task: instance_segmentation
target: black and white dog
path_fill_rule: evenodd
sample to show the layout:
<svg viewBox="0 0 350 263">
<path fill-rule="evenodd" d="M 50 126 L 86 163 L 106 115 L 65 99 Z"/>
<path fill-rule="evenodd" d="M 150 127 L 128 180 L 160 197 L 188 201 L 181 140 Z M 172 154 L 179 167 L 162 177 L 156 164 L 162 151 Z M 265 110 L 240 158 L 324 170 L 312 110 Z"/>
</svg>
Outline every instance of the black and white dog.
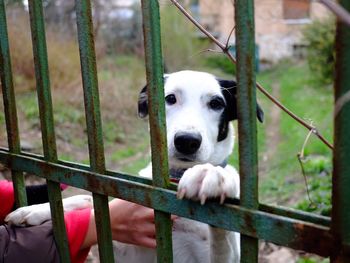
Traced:
<svg viewBox="0 0 350 263">
<path fill-rule="evenodd" d="M 239 197 L 240 192 L 239 185 L 239 175 L 233 167 L 227 164 L 227 160 L 233 149 L 234 141 L 234 130 L 231 121 L 237 119 L 236 104 L 236 85 L 235 81 L 220 80 L 208 73 L 192 71 L 182 71 L 165 75 L 165 83 L 164 90 L 165 94 L 167 135 L 170 175 L 173 180 L 178 180 L 178 198 L 186 198 L 198 201 L 203 205 L 208 198 L 219 198 L 222 204 L 226 197 L 232 198 Z M 211 227 L 206 224 L 183 218 L 179 218 L 174 221 L 173 230 L 173 243 L 174 261 L 179 263 L 188 262 L 208 263 L 219 262 L 239 262 L 240 255 L 239 240 L 239 234 L 216 228 Z M 124 244 L 118 242 L 118 262 L 136 263 L 141 262 L 156 262 L 156 254 L 155 250 Z M 148 112 L 147 85 L 140 93 L 138 109 L 140 117 L 146 117 Z M 14 223 L 23 222 L 23 215 L 15 211 L 6 219 Z M 148 166 L 139 172 L 140 176 L 152 178 L 152 167 L 150 163 Z M 41 210 L 39 214 L 45 214 L 45 220 L 49 219 L 50 215 L 47 206 L 35 209 Z M 258 105 L 257 110 L 257 117 L 262 123 L 263 119 L 263 112 Z M 77 207 L 85 206 L 88 201 L 91 205 L 91 199 L 87 201 L 77 201 Z M 34 212 L 29 208 L 20 208 L 25 209 Z M 38 217 L 38 212 L 34 215 Z"/>
</svg>

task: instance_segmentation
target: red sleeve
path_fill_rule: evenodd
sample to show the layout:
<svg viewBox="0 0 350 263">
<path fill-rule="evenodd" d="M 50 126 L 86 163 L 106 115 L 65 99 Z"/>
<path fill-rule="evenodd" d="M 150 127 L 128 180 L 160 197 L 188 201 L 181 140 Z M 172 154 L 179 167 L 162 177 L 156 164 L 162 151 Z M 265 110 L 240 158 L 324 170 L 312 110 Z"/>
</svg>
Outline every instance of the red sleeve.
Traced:
<svg viewBox="0 0 350 263">
<path fill-rule="evenodd" d="M 83 250 L 79 250 L 85 238 L 88 228 L 90 220 L 91 208 L 81 210 L 76 210 L 69 212 L 65 214 L 65 221 L 68 240 L 69 244 L 71 259 L 72 263 L 83 263 L 86 259 L 89 252 L 90 248 L 87 248 Z"/>
<path fill-rule="evenodd" d="M 12 182 L 4 180 L 0 181 L 0 223 L 2 224 L 4 221 L 4 219 L 6 216 L 12 209 L 14 205 L 14 191 Z"/>
</svg>

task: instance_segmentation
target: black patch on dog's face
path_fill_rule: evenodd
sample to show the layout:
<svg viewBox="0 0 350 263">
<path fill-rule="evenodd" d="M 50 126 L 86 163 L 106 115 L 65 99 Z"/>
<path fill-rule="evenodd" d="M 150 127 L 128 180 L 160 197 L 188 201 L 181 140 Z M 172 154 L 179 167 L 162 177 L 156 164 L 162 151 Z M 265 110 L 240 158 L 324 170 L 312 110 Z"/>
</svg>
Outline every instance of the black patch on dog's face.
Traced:
<svg viewBox="0 0 350 263">
<path fill-rule="evenodd" d="M 226 101 L 226 105 L 225 109 L 222 114 L 220 119 L 219 126 L 218 139 L 217 137 L 218 142 L 222 141 L 223 140 L 227 137 L 228 131 L 228 125 L 229 121 L 232 121 L 237 119 L 238 118 L 237 111 L 237 101 L 236 97 L 237 93 L 237 85 L 235 81 L 227 80 L 222 80 L 218 79 L 218 82 L 222 88 L 221 90 L 223 95 L 224 95 Z M 261 108 L 257 102 L 257 116 L 258 120 L 262 123 L 263 122 L 264 114 L 263 110 Z"/>
<path fill-rule="evenodd" d="M 138 114 L 140 118 L 145 118 L 148 114 L 148 98 L 147 89 L 147 85 L 143 87 L 139 95 L 138 104 Z"/>
<path fill-rule="evenodd" d="M 218 80 L 219 83 L 222 88 L 221 91 L 224 96 L 226 102 L 226 106 L 220 118 L 219 125 L 217 141 L 219 142 L 223 140 L 227 137 L 228 133 L 229 126 L 229 121 L 231 121 L 237 119 L 237 112 L 236 91 L 236 82 L 227 80 Z"/>
<path fill-rule="evenodd" d="M 145 118 L 148 114 L 148 100 L 147 85 L 145 85 L 142 89 L 139 94 L 138 103 L 138 114 L 140 118 Z M 167 79 L 167 77 L 165 74 L 164 79 L 164 86 Z"/>
</svg>

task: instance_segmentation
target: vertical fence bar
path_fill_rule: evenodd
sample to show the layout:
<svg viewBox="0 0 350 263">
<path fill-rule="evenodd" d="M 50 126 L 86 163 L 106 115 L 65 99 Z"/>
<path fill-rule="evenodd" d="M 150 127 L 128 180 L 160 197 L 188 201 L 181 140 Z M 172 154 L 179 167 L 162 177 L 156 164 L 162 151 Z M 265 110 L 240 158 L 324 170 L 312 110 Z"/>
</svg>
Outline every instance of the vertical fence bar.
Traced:
<svg viewBox="0 0 350 263">
<path fill-rule="evenodd" d="M 93 27 L 91 9 L 91 4 L 90 0 L 76 0 L 77 26 L 81 65 L 84 93 L 84 100 L 87 126 L 90 163 L 92 171 L 103 173 L 105 172 L 105 162 L 103 141 L 102 126 L 100 114 L 100 108 L 96 62 L 95 50 L 93 34 Z M 100 258 L 101 262 L 114 262 L 113 252 L 112 237 L 110 227 L 110 223 L 108 203 L 108 196 L 97 194 L 93 194 L 95 214 L 96 226 L 99 231 L 97 231 Z"/>
<path fill-rule="evenodd" d="M 334 143 L 333 162 L 333 179 L 332 202 L 332 222 L 331 227 L 334 235 L 339 243 L 335 247 L 338 249 L 331 258 L 331 262 L 350 262 L 350 172 L 350 167 L 349 163 L 350 157 L 350 99 L 349 101 L 350 93 L 350 27 L 338 20 L 337 24 L 336 39 L 336 73 L 334 94 L 335 98 Z M 350 12 L 350 0 L 340 0 L 339 3 Z"/>
<path fill-rule="evenodd" d="M 241 205 L 253 209 L 258 209 L 258 178 L 257 155 L 257 139 L 256 116 L 256 99 L 255 76 L 255 53 L 254 20 L 254 0 L 235 0 L 235 7 L 237 58 L 238 106 L 238 112 L 239 152 L 241 186 L 241 196 L 240 194 Z M 258 239 L 253 238 L 241 235 L 241 262 L 258 262 Z"/>
<path fill-rule="evenodd" d="M 56 162 L 57 160 L 57 155 L 53 116 L 52 101 L 51 97 L 49 73 L 47 53 L 45 30 L 43 14 L 42 0 L 29 0 L 29 9 L 31 29 L 35 67 L 36 83 L 39 107 L 40 118 L 44 156 L 45 161 Z M 61 262 L 70 262 L 69 250 L 63 214 L 63 209 L 61 197 L 61 192 L 59 183 L 55 183 L 47 180 L 48 190 L 54 233 L 60 256 Z"/>
<path fill-rule="evenodd" d="M 148 90 L 149 117 L 151 140 L 151 145 L 153 176 L 153 185 L 166 188 L 169 186 L 168 170 L 168 160 L 167 145 L 166 130 L 163 81 L 163 63 L 161 45 L 160 24 L 159 5 L 157 0 L 141 0 L 142 8 L 143 26 L 145 49 L 145 54 L 146 70 Z M 157 211 L 155 211 L 155 218 L 157 234 L 157 259 L 159 263 L 172 262 L 172 231 L 171 227 L 170 214 Z"/>
<path fill-rule="evenodd" d="M 6 125 L 7 133 L 8 145 L 10 152 L 16 153 L 16 154 L 20 153 L 20 141 L 18 125 L 16 105 L 13 83 L 12 74 L 12 69 L 10 56 L 9 43 L 8 37 L 6 16 L 4 0 L 0 0 L 0 74 L 2 86 L 4 108 L 5 112 Z M 25 189 L 25 183 L 23 173 L 16 171 L 12 171 L 12 179 L 14 187 L 15 193 L 15 200 L 17 208 L 18 207 L 27 205 L 27 199 Z"/>
</svg>

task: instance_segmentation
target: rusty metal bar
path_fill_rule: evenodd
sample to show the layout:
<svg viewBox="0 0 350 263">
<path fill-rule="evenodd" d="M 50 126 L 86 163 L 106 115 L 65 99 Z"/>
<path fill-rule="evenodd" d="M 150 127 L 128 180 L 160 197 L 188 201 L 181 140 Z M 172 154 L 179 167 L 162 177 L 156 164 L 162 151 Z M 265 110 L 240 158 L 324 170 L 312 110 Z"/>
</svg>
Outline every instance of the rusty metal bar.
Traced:
<svg viewBox="0 0 350 263">
<path fill-rule="evenodd" d="M 155 186 L 169 188 L 168 167 L 168 157 L 167 146 L 166 129 L 163 82 L 163 63 L 161 46 L 160 25 L 159 5 L 157 0 L 141 0 L 142 9 L 143 26 L 145 53 L 146 71 L 148 90 L 149 118 L 151 141 L 152 165 L 153 183 Z M 166 213 L 159 211 L 155 211 L 156 236 L 157 244 L 157 261 L 160 263 L 173 262 L 172 245 L 172 230 L 170 218 L 170 213 Z"/>
<path fill-rule="evenodd" d="M 239 170 L 241 181 L 240 185 L 241 191 L 240 198 L 242 206 L 252 209 L 258 209 L 258 179 L 257 140 L 256 111 L 255 62 L 255 39 L 254 34 L 255 30 L 254 19 L 254 0 L 235 0 L 235 7 L 236 42 L 237 50 L 237 92 L 238 114 L 239 152 Z M 241 237 L 241 262 L 258 262 L 258 240 L 254 238 L 243 235 Z"/>
<path fill-rule="evenodd" d="M 0 0 L 0 75 L 2 87 L 3 99 L 5 115 L 8 144 L 9 150 L 14 153 L 20 153 L 20 141 L 18 125 L 16 103 L 12 75 L 12 70 L 8 37 L 6 16 L 4 0 Z M 12 170 L 12 179 L 14 187 L 15 197 L 15 202 L 17 207 L 23 206 L 27 205 L 27 200 L 24 177 L 22 173 Z"/>
<path fill-rule="evenodd" d="M 17 170 L 35 174 L 48 179 L 64 183 L 101 194 L 105 194 L 130 201 L 168 213 L 172 213 L 184 217 L 210 224 L 210 225 L 233 231 L 240 232 L 245 235 L 258 238 L 284 246 L 317 254 L 324 256 L 329 256 L 332 250 L 333 242 L 329 227 L 283 216 L 276 215 L 258 210 L 245 208 L 241 206 L 228 204 L 220 206 L 217 202 L 212 201 L 203 206 L 196 202 L 188 200 L 177 200 L 175 191 L 164 189 L 159 187 L 153 186 L 151 181 L 144 179 L 145 182 L 134 182 L 119 177 L 119 173 L 112 176 L 98 174 L 91 171 L 74 168 L 55 163 L 47 162 L 36 158 L 10 153 L 0 149 L 0 162 L 5 165 L 10 165 Z M 96 189 L 96 185 L 101 186 Z"/>
<path fill-rule="evenodd" d="M 331 222 L 330 217 L 323 216 L 316 214 L 294 209 L 286 207 L 269 205 L 263 204 L 259 204 L 259 211 L 260 211 L 279 216 L 288 217 L 294 219 L 328 227 L 330 227 Z M 114 171 L 106 170 L 104 174 L 108 176 L 118 177 L 119 179 L 128 180 L 133 182 L 137 182 L 143 184 L 149 184 L 149 179 L 138 176 L 131 175 Z M 66 161 L 59 160 L 58 164 L 69 167 L 70 168 L 87 171 L 91 171 L 90 166 L 82 164 Z M 42 156 L 37 154 L 32 153 L 22 152 L 21 155 L 32 158 L 43 160 Z M 233 199 L 231 200 L 227 199 L 226 203 L 230 204 L 239 205 L 239 199 Z M 168 189 L 175 191 L 177 190 L 177 184 L 171 183 Z M 7 148 L 0 147 L 0 150 L 4 152 L 8 152 Z"/>
<path fill-rule="evenodd" d="M 42 0 L 28 0 L 33 48 L 37 91 L 40 117 L 42 136 L 44 154 L 44 158 L 46 161 L 55 162 L 57 161 L 57 154 L 55 136 L 53 115 L 51 94 L 46 43 L 45 28 L 43 14 Z M 59 182 L 54 182 L 47 180 L 49 198 L 52 217 L 53 227 L 56 243 L 60 254 L 61 262 L 70 262 L 69 249 L 64 220 L 60 186 Z"/>
<path fill-rule="evenodd" d="M 90 0 L 76 0 L 77 25 L 80 56 L 84 94 L 85 114 L 86 118 L 91 170 L 98 173 L 105 173 L 105 163 L 103 139 L 98 86 L 98 82 L 96 66 L 96 59 L 93 32 L 93 26 Z M 114 262 L 112 238 L 110 227 L 110 221 L 108 203 L 108 197 L 103 193 L 97 194 L 94 188 L 93 193 L 94 207 L 97 232 L 97 236 L 99 247 L 100 262 Z"/>
<path fill-rule="evenodd" d="M 350 262 L 350 173 L 350 167 L 349 163 L 350 157 L 350 142 L 349 138 L 350 130 L 350 52 L 350 27 L 338 20 L 337 22 L 336 41 L 336 73 L 334 90 L 335 100 L 334 133 L 333 174 L 332 205 L 332 221 L 331 226 L 333 235 L 336 237 L 337 244 L 336 249 L 331 258 L 331 262 Z M 350 0 L 340 0 L 338 3 L 350 12 Z"/>
</svg>

